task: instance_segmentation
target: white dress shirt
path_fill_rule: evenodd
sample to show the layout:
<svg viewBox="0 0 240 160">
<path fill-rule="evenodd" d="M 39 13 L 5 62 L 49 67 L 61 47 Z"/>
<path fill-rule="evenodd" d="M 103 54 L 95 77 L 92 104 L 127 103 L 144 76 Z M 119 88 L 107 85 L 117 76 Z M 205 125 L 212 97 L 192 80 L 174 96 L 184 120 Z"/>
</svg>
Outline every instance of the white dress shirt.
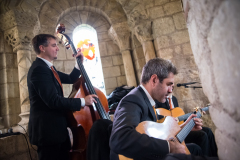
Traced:
<svg viewBox="0 0 240 160">
<path fill-rule="evenodd" d="M 155 104 L 156 104 L 152 97 L 151 96 L 142 84 L 140 86 L 144 91 L 148 98 L 152 107 L 153 105 L 155 108 Z M 169 151 L 170 154 L 170 146 L 168 141 L 167 140 Z"/>
</svg>

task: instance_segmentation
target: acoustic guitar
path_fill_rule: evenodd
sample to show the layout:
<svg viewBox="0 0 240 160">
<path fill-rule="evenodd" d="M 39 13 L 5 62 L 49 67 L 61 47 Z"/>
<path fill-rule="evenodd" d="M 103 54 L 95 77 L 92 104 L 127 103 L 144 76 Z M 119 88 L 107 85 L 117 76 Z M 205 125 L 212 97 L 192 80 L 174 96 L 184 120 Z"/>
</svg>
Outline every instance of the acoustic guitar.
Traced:
<svg viewBox="0 0 240 160">
<path fill-rule="evenodd" d="M 163 116 L 165 117 L 157 121 L 159 123 L 163 123 L 166 117 L 167 116 L 171 116 L 175 118 L 176 118 L 176 121 L 177 119 L 179 125 L 183 124 L 186 119 L 192 114 L 196 114 L 198 111 L 201 115 L 203 111 L 205 111 L 209 110 L 209 106 L 211 105 L 206 106 L 208 107 L 201 108 L 197 107 L 193 109 L 196 111 L 185 114 L 185 112 L 179 107 L 173 108 L 172 110 L 168 110 L 164 108 L 157 108 L 156 111 L 158 114 Z"/>
<path fill-rule="evenodd" d="M 151 137 L 153 137 L 159 139 L 168 140 L 185 145 L 185 149 L 187 154 L 191 154 L 185 144 L 184 140 L 190 132 L 195 125 L 193 118 L 181 129 L 175 119 L 169 116 L 168 116 L 164 119 L 166 120 L 162 123 L 160 123 L 149 121 L 144 121 L 140 123 L 139 124 L 136 128 L 136 131 L 142 134 L 146 134 Z M 128 158 L 122 155 L 119 155 L 119 160 L 133 160 L 130 158 Z M 199 112 L 196 113 L 198 119 L 199 118 L 202 116 L 200 112 Z"/>
</svg>

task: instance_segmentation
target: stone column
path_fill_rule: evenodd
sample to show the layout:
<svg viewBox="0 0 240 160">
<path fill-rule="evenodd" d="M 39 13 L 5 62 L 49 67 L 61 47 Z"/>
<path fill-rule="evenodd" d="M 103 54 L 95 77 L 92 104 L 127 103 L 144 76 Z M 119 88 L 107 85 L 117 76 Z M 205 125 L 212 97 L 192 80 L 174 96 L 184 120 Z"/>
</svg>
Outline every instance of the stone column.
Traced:
<svg viewBox="0 0 240 160">
<path fill-rule="evenodd" d="M 39 22 L 37 17 L 38 16 L 31 13 L 24 12 L 17 10 L 11 10 L 5 14 L 0 20 L 2 29 L 4 32 L 4 37 L 8 43 L 8 44 L 12 46 L 14 54 L 15 53 L 17 53 L 18 70 L 19 84 L 20 97 L 21 109 L 21 115 L 20 113 L 21 120 L 18 124 L 22 126 L 22 127 L 19 126 L 13 127 L 14 131 L 25 133 L 25 131 L 21 128 L 24 127 L 23 128 L 27 130 L 28 120 L 29 122 L 30 105 L 28 89 L 27 84 L 27 77 L 28 71 L 31 65 L 31 53 L 32 49 L 31 44 L 31 40 L 35 34 L 37 34 L 39 30 Z"/>
<path fill-rule="evenodd" d="M 151 59 L 156 58 L 156 56 L 154 46 L 152 40 L 153 40 L 152 35 L 151 21 L 147 21 L 141 24 L 136 26 L 134 29 L 135 34 L 137 38 L 140 42 L 142 44 L 145 57 L 146 63 Z"/>
<path fill-rule="evenodd" d="M 109 29 L 109 35 L 113 40 L 119 47 L 122 54 L 122 55 L 124 66 L 126 77 L 128 87 L 129 86 L 137 86 L 135 74 L 134 70 L 133 65 L 132 59 L 130 51 L 130 33 L 127 23 L 118 23 L 120 24 L 116 24 Z"/>
</svg>

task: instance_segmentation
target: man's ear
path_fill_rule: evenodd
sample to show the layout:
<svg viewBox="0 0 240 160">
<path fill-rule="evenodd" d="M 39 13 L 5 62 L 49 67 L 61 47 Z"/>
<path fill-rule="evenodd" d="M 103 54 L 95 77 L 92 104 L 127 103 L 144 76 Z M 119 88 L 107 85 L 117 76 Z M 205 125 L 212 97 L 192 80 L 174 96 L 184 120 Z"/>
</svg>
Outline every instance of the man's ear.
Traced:
<svg viewBox="0 0 240 160">
<path fill-rule="evenodd" d="M 41 52 L 45 52 L 45 49 L 43 45 L 40 45 L 39 48 Z"/>
<path fill-rule="evenodd" d="M 155 74 L 151 76 L 152 81 L 155 86 L 156 82 L 157 84 L 159 80 L 156 74 Z"/>
</svg>

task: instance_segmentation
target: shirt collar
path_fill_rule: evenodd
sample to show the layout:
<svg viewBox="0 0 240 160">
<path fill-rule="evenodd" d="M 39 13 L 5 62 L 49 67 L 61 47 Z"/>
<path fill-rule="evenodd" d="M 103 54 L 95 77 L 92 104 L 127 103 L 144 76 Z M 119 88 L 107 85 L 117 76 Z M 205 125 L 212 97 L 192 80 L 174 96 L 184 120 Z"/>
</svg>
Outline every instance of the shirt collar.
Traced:
<svg viewBox="0 0 240 160">
<path fill-rule="evenodd" d="M 154 106 L 155 106 L 155 102 L 151 96 L 142 84 L 139 86 L 143 89 L 147 96 L 149 100 L 151 105 Z"/>
<path fill-rule="evenodd" d="M 49 67 L 50 69 L 53 65 L 53 64 L 47 60 L 43 58 L 39 57 L 36 57 L 42 59 Z"/>
</svg>

